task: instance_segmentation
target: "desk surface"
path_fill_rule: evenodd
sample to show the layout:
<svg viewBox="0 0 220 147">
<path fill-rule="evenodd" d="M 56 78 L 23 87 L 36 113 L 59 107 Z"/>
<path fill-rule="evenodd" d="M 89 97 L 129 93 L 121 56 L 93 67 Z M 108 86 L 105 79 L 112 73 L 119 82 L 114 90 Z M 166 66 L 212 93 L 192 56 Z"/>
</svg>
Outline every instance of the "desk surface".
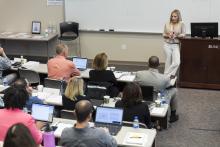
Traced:
<svg viewBox="0 0 220 147">
<path fill-rule="evenodd" d="M 117 81 L 122 82 L 133 82 L 135 78 L 135 75 L 130 72 L 121 72 L 125 74 L 123 75 L 118 78 L 117 77 Z M 46 74 L 48 74 L 47 64 L 41 64 L 41 63 L 37 65 L 31 67 L 31 66 L 27 68 L 33 70 L 39 73 Z M 87 79 L 89 79 L 89 72 L 91 69 L 89 68 L 83 71 L 81 71 L 81 77 Z M 17 68 L 12 68 L 14 67 L 10 68 L 13 70 L 17 70 Z"/>
<path fill-rule="evenodd" d="M 151 109 L 150 107 L 150 114 L 151 116 L 160 117 L 165 117 L 167 113 L 169 106 L 168 104 L 164 104 L 160 107 L 155 107 L 154 105 Z M 110 99 L 108 104 L 104 103 L 106 104 L 103 104 L 103 106 L 110 107 L 115 107 L 116 100 L 115 100 L 112 98 Z"/>
<path fill-rule="evenodd" d="M 113 137 L 116 139 L 118 145 L 123 145 L 124 139 L 127 133 L 130 132 L 143 133 L 147 135 L 147 141 L 145 143 L 144 147 L 150 147 L 152 146 L 156 136 L 156 130 L 154 129 L 141 129 L 143 128 L 136 129 L 131 127 L 127 127 L 123 126 L 122 128 L 116 136 Z M 68 124 L 72 124 L 72 125 L 77 121 L 73 120 L 65 119 L 58 118 L 54 118 L 53 123 L 54 124 L 61 123 Z M 62 129 L 65 129 L 63 128 L 58 131 L 60 132 L 56 131 L 54 133 L 56 137 L 60 137 L 61 135 Z M 135 146 L 133 145 L 132 145 L 133 147 Z M 58 127 L 57 129 L 59 129 Z"/>
<path fill-rule="evenodd" d="M 19 40 L 34 41 L 48 41 L 58 36 L 58 34 L 54 33 L 49 34 L 47 37 L 44 36 L 40 34 L 39 35 L 37 34 L 23 33 L 7 32 L 4 32 L 0 33 L 0 39 L 15 40 Z"/>
</svg>

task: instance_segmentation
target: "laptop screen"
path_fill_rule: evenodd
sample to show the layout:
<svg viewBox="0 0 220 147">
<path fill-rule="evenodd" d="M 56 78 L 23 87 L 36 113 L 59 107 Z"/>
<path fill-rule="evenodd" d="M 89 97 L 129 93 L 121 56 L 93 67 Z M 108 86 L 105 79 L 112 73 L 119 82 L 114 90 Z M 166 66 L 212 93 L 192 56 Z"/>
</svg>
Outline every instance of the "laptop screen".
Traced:
<svg viewBox="0 0 220 147">
<path fill-rule="evenodd" d="M 101 123 L 107 123 L 120 125 L 122 124 L 123 114 L 123 109 L 116 108 L 106 107 L 97 107 L 96 109 L 96 113 L 95 122 L 98 123 L 96 122 Z"/>
<path fill-rule="evenodd" d="M 36 120 L 50 122 L 54 121 L 53 120 L 53 118 L 54 106 L 47 105 L 43 104 L 32 104 L 32 117 Z"/>
<path fill-rule="evenodd" d="M 87 69 L 87 61 L 88 59 L 87 58 L 73 57 L 73 62 L 75 65 L 77 69 Z"/>
</svg>

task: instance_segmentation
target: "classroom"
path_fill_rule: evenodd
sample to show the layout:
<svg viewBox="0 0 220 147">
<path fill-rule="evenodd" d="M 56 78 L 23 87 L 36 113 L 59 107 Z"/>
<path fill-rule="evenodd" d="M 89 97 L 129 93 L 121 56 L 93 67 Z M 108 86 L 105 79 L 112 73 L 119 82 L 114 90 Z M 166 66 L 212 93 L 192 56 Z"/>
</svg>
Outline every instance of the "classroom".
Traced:
<svg viewBox="0 0 220 147">
<path fill-rule="evenodd" d="M 32 97 L 37 97 L 43 101 L 43 105 L 30 106 L 30 111 L 39 109 L 42 115 L 47 110 L 49 116 L 53 108 L 53 120 L 43 120 L 44 124 L 37 124 L 45 129 L 57 128 L 52 135 L 56 146 L 78 146 L 63 143 L 62 138 L 69 137 L 62 134 L 63 128 L 80 125 L 76 112 L 72 112 L 81 106 L 74 101 L 74 108 L 70 103 L 75 97 L 64 101 L 64 97 L 68 97 L 67 90 L 76 81 L 83 91 L 80 95 L 85 95 L 91 101 L 82 103 L 89 109 L 90 103 L 95 106 L 91 111 L 92 128 L 98 119 L 102 120 L 101 116 L 109 109 L 110 113 L 117 113 L 118 118 L 123 117 L 122 123 L 127 125 L 122 125 L 118 134 L 107 136 L 104 140 L 112 139 L 112 146 L 146 146 L 169 147 L 185 147 L 189 146 L 198 147 L 220 147 L 220 103 L 219 99 L 220 91 L 220 68 L 217 64 L 220 60 L 220 47 L 219 30 L 220 19 L 219 0 L 173 0 L 169 1 L 151 0 L 70 0 L 22 0 L 16 1 L 0 0 L 0 50 L 1 58 L 7 58 L 11 60 L 9 69 L 5 70 L 0 61 L 1 76 L 0 81 L 0 100 L 7 105 L 9 100 L 3 99 L 12 93 L 21 88 L 8 79 L 6 87 L 4 80 L 6 75 L 16 75 L 16 79 L 25 78 L 32 87 Z M 124 108 L 123 100 L 130 87 L 134 94 L 135 88 L 140 88 L 143 101 L 148 101 L 145 95 L 151 89 L 152 98 L 151 103 L 146 106 L 151 124 L 144 122 L 141 128 L 142 118 L 138 119 L 138 129 L 134 130 L 135 119 L 126 117 L 128 113 L 138 115 L 141 107 L 135 108 L 131 111 Z M 61 25 L 63 23 L 75 22 L 79 25 L 76 39 L 65 40 L 61 38 Z M 162 83 L 163 79 L 158 79 L 155 86 L 151 76 L 144 71 L 155 71 L 169 79 L 169 86 L 160 89 L 157 83 Z M 68 64 L 73 68 L 71 75 L 66 75 L 71 70 L 65 70 L 65 75 L 60 78 L 64 71 L 53 69 L 55 65 L 61 67 Z M 168 66 L 168 54 L 166 48 L 178 49 L 177 61 L 170 52 L 170 62 Z M 44 140 L 43 132 L 40 136 L 32 134 L 32 128 L 31 133 L 36 143 L 48 147 L 40 141 Z M 170 25 L 174 13 L 176 14 L 181 28 L 176 30 L 177 25 Z M 100 70 L 106 71 L 107 86 L 101 79 Z M 4 144 L 4 139 L 7 129 L 0 136 L 0 146 Z M 3 106 L 0 110 L 0 120 L 5 115 L 2 110 L 7 109 Z M 61 55 L 65 56 L 57 62 L 51 60 Z M 171 116 L 174 112 L 179 117 L 172 122 Z M 102 68 L 95 59 L 100 60 L 105 60 Z M 137 135 L 140 139 L 139 141 L 130 139 L 133 135 Z M 91 140 L 81 140 L 80 144 L 87 142 L 92 147 Z M 21 77 L 24 70 L 34 71 Z M 174 70 L 170 72 L 172 64 L 177 64 Z M 170 100 L 162 101 L 167 94 Z M 71 108 L 66 112 L 64 104 Z M 93 97 L 102 97 L 98 101 Z M 0 121 L 0 128 L 5 120 Z M 78 137 L 74 131 L 70 133 Z M 19 66 L 12 66 L 20 62 Z M 37 75 L 33 82 L 28 78 L 33 79 Z M 180 10 L 171 13 L 175 9 Z M 50 126 L 45 125 L 46 121 Z"/>
</svg>

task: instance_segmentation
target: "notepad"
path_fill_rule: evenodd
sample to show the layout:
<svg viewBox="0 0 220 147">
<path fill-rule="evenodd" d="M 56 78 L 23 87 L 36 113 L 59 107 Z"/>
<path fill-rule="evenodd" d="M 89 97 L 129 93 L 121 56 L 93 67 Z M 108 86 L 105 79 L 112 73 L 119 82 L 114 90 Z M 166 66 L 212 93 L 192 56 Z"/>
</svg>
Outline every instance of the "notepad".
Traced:
<svg viewBox="0 0 220 147">
<path fill-rule="evenodd" d="M 162 107 L 154 107 L 151 112 L 153 114 L 162 114 L 164 110 L 164 108 Z"/>
<path fill-rule="evenodd" d="M 144 145 L 147 141 L 147 135 L 143 133 L 129 132 L 128 133 L 127 132 L 123 142 L 123 145 L 131 145 L 140 146 L 144 146 Z"/>
<path fill-rule="evenodd" d="M 65 128 L 69 128 L 73 127 L 73 124 L 71 124 L 59 123 L 57 126 L 57 128 L 54 133 L 55 136 L 61 136 L 62 132 Z"/>
</svg>

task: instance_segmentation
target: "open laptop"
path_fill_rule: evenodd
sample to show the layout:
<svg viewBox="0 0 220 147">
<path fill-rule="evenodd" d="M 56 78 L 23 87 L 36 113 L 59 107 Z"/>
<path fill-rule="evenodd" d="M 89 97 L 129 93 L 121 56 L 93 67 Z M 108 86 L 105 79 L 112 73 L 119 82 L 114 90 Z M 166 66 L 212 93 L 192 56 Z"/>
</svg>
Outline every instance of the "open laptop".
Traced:
<svg viewBox="0 0 220 147">
<path fill-rule="evenodd" d="M 152 90 L 154 90 L 153 86 L 141 86 L 142 93 L 143 99 L 144 101 L 153 102 L 153 95 L 154 91 Z"/>
<path fill-rule="evenodd" d="M 81 71 L 86 70 L 87 69 L 87 65 L 88 59 L 86 58 L 77 57 L 73 57 L 73 63 L 75 64 L 76 68 L 80 70 Z"/>
<path fill-rule="evenodd" d="M 53 120 L 54 106 L 43 104 L 32 104 L 32 110 L 31 112 L 32 116 L 35 120 L 47 122 L 51 123 Z"/>
<path fill-rule="evenodd" d="M 115 136 L 120 130 L 122 126 L 123 113 L 123 109 L 110 107 L 98 107 L 96 108 L 95 125 L 97 127 L 105 127 L 109 129 L 110 134 Z"/>
</svg>

